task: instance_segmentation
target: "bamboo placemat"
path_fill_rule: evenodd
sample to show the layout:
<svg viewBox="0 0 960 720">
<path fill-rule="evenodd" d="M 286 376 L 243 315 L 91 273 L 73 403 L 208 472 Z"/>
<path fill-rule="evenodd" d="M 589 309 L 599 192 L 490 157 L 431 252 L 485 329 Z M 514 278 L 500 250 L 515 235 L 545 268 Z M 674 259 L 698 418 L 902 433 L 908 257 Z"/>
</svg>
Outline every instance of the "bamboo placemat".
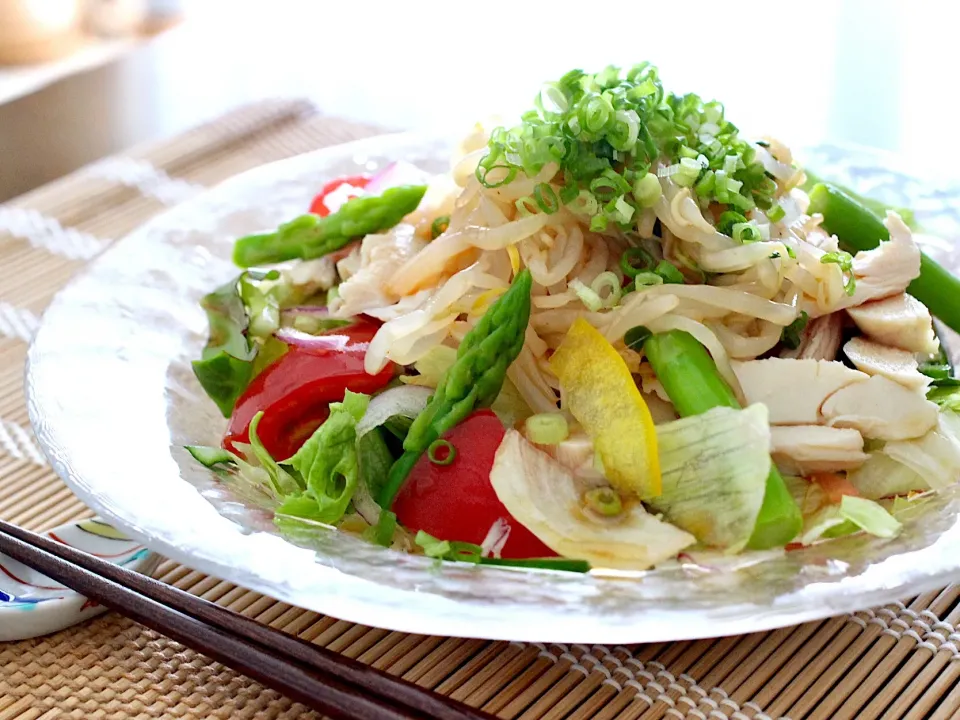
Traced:
<svg viewBox="0 0 960 720">
<path fill-rule="evenodd" d="M 618 647 L 495 642 L 409 635 L 348 623 L 289 606 L 166 561 L 157 572 L 163 580 L 264 622 L 508 718 L 529 720 L 694 718 L 700 720 L 891 718 L 960 718 L 959 587 L 952 587 L 881 608 L 771 632 L 711 640 Z M 85 262 L 154 214 L 239 171 L 308 150 L 371 135 L 377 130 L 321 116 L 310 103 L 280 100 L 247 107 L 171 141 L 103 161 L 0 207 L 0 517 L 37 530 L 91 515 L 46 465 L 29 428 L 22 390 L 23 363 L 27 345 L 50 298 Z M 316 717 L 302 707 L 180 645 L 113 613 L 43 639 L 0 645 L 0 720 L 179 718 L 266 718 L 272 720 Z"/>
</svg>

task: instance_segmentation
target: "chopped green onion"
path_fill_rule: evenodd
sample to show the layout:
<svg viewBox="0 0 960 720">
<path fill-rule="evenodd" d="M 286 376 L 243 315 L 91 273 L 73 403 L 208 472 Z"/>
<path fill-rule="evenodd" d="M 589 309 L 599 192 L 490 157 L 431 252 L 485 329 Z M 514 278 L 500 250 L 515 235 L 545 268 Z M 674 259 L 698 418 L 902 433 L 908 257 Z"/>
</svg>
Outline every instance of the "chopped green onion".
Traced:
<svg viewBox="0 0 960 720">
<path fill-rule="evenodd" d="M 650 270 L 654 267 L 655 259 L 651 253 L 644 248 L 640 247 L 634 247 L 626 249 L 621 257 L 620 266 L 625 275 L 632 278 L 642 271 Z"/>
<path fill-rule="evenodd" d="M 777 204 L 772 207 L 766 214 L 771 223 L 775 223 L 780 222 L 784 218 L 786 213 L 784 209 L 781 205 Z"/>
<path fill-rule="evenodd" d="M 443 439 L 437 439 L 430 444 L 427 451 L 428 457 L 431 462 L 440 466 L 448 466 L 453 463 L 457 455 L 457 451 L 454 445 L 448 441 Z"/>
<path fill-rule="evenodd" d="M 557 204 L 578 204 L 579 191 L 588 190 L 601 196 L 603 203 L 623 199 L 612 208 L 589 207 L 585 214 L 596 232 L 606 228 L 604 217 L 624 225 L 636 215 L 624 209 L 624 202 L 634 210 L 650 206 L 659 195 L 651 180 L 643 180 L 655 164 L 666 163 L 654 172 L 683 186 L 696 187 L 697 195 L 707 202 L 720 202 L 741 210 L 771 208 L 778 184 L 766 176 L 752 145 L 740 137 L 738 128 L 725 118 L 722 104 L 705 101 L 695 94 L 676 95 L 665 92 L 656 67 L 647 63 L 625 70 L 612 66 L 592 75 L 575 69 L 556 81 L 545 84 L 533 102 L 534 108 L 522 114 L 520 124 L 512 128 L 498 127 L 491 132 L 486 154 L 477 165 L 476 176 L 485 187 L 496 187 L 514 181 L 522 171 L 526 177 L 535 177 L 548 163 L 556 163 L 564 179 Z M 546 208 L 554 208 L 553 198 L 544 198 Z"/>
<path fill-rule="evenodd" d="M 450 217 L 446 215 L 442 216 L 438 216 L 431 225 L 431 239 L 435 239 L 445 232 L 449 225 Z"/>
<path fill-rule="evenodd" d="M 587 309 L 595 313 L 603 308 L 603 302 L 598 293 L 578 279 L 575 279 L 569 282 L 569 287 L 572 288 Z"/>
<path fill-rule="evenodd" d="M 425 556 L 441 560 L 448 560 L 479 563 L 483 551 L 480 545 L 463 542 L 440 540 L 421 530 L 415 536 L 414 542 L 423 549 Z"/>
<path fill-rule="evenodd" d="M 684 284 L 685 280 L 683 275 L 677 267 L 671 263 L 664 260 L 657 264 L 654 272 L 662 278 L 666 284 Z"/>
<path fill-rule="evenodd" d="M 525 422 L 525 433 L 528 441 L 541 445 L 555 445 L 566 440 L 569 434 L 569 428 L 566 418 L 560 413 L 543 413 L 530 416 Z"/>
<path fill-rule="evenodd" d="M 369 527 L 362 534 L 363 538 L 374 544 L 384 547 L 390 547 L 393 542 L 393 538 L 397 525 L 397 518 L 394 512 L 382 509 L 377 524 Z"/>
<path fill-rule="evenodd" d="M 711 170 L 707 170 L 696 184 L 695 189 L 696 194 L 700 197 L 708 197 L 713 193 L 715 186 L 715 173 Z"/>
<path fill-rule="evenodd" d="M 618 197 L 615 202 L 615 213 L 617 221 L 622 224 L 629 224 L 636 210 L 622 197 Z"/>
<path fill-rule="evenodd" d="M 583 573 L 590 572 L 591 567 L 587 561 L 575 559 L 561 558 L 540 558 L 518 559 L 487 558 L 483 557 L 478 561 L 481 565 L 524 568 Z"/>
<path fill-rule="evenodd" d="M 637 180 L 635 182 L 633 188 L 633 196 L 639 207 L 644 208 L 653 207 L 662 195 L 662 189 L 659 181 L 656 175 L 648 172 Z"/>
<path fill-rule="evenodd" d="M 621 281 L 616 274 L 611 271 L 605 271 L 597 276 L 591 284 L 591 288 L 601 300 L 605 308 L 612 308 L 618 305 L 622 296 Z M 604 296 L 604 290 L 608 290 L 607 296 Z"/>
<path fill-rule="evenodd" d="M 595 196 L 587 190 L 581 190 L 576 198 L 571 205 L 571 209 L 574 213 L 589 216 L 595 216 L 599 208 L 599 204 Z"/>
<path fill-rule="evenodd" d="M 607 487 L 600 487 L 587 491 L 584 495 L 584 503 L 587 508 L 603 516 L 610 517 L 614 517 L 620 514 L 623 509 L 622 501 L 618 493 L 614 489 Z"/>
<path fill-rule="evenodd" d="M 537 212 L 537 206 L 533 197 L 529 196 L 525 196 L 516 200 L 514 204 L 518 212 L 522 217 L 526 217 Z"/>
<path fill-rule="evenodd" d="M 624 343 L 629 348 L 637 351 L 641 351 L 646 340 L 652 336 L 652 332 L 645 326 L 635 326 L 627 331 L 624 336 Z"/>
<path fill-rule="evenodd" d="M 718 232 L 733 237 L 733 230 L 735 225 L 747 223 L 747 218 L 741 214 L 733 211 L 724 211 L 720 216 L 716 225 Z"/>
<path fill-rule="evenodd" d="M 608 225 L 608 217 L 601 215 L 596 215 L 591 219 L 590 230 L 594 232 L 602 232 L 606 230 Z"/>
<path fill-rule="evenodd" d="M 636 287 L 647 286 L 655 286 L 664 284 L 664 278 L 655 272 L 642 272 L 633 277 L 633 281 Z"/>
<path fill-rule="evenodd" d="M 848 296 L 854 295 L 856 286 L 856 280 L 853 271 L 853 258 L 851 254 L 844 251 L 827 253 L 821 257 L 821 264 L 834 264 L 838 265 L 845 278 L 844 283 L 844 288 Z"/>
<path fill-rule="evenodd" d="M 784 346 L 791 349 L 798 349 L 802 341 L 803 335 L 810 318 L 806 311 L 801 311 L 800 315 L 794 321 L 784 328 L 781 334 L 781 341 Z"/>
<path fill-rule="evenodd" d="M 539 183 L 535 186 L 533 198 L 541 211 L 547 214 L 554 214 L 559 208 L 559 199 L 555 191 L 552 186 L 546 183 Z"/>
<path fill-rule="evenodd" d="M 738 223 L 733 226 L 732 231 L 732 237 L 739 242 L 746 244 L 758 242 L 762 239 L 761 233 L 755 224 L 750 221 L 745 223 Z"/>
<path fill-rule="evenodd" d="M 681 187 L 690 187 L 694 185 L 704 167 L 695 158 L 682 157 L 679 162 L 679 168 L 673 177 L 674 182 Z"/>
</svg>

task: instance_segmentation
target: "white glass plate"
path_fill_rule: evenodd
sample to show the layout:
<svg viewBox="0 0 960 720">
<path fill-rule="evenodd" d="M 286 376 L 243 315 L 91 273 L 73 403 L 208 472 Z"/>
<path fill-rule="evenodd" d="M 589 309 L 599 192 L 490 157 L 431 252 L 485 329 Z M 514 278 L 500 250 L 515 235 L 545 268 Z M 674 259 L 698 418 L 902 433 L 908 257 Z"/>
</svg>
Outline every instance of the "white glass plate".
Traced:
<svg viewBox="0 0 960 720">
<path fill-rule="evenodd" d="M 207 325 L 198 298 L 236 273 L 228 258 L 235 237 L 270 227 L 303 212 L 320 186 L 336 176 L 372 170 L 401 158 L 434 172 L 448 168 L 444 144 L 408 135 L 386 136 L 311 153 L 250 171 L 156 218 L 111 248 L 56 297 L 29 352 L 27 386 L 30 416 L 46 455 L 71 488 L 102 516 L 154 550 L 200 570 L 298 606 L 351 621 L 409 632 L 496 639 L 619 644 L 707 637 L 771 629 L 890 601 L 960 580 L 960 494 L 955 488 L 932 497 L 920 518 L 907 521 L 902 535 L 890 542 L 856 535 L 800 551 L 742 557 L 707 568 L 680 565 L 622 578 L 456 565 L 437 567 L 432 561 L 389 551 L 332 530 L 313 539 L 310 549 L 294 545 L 274 534 L 270 517 L 237 501 L 181 448 L 186 443 L 217 445 L 226 422 L 199 388 L 189 365 L 205 343 Z M 958 192 L 933 189 L 892 170 L 887 159 L 865 151 L 819 148 L 806 155 L 819 172 L 917 210 L 923 224 L 944 237 L 958 237 Z M 956 269 L 960 263 L 948 244 L 931 249 Z"/>
</svg>

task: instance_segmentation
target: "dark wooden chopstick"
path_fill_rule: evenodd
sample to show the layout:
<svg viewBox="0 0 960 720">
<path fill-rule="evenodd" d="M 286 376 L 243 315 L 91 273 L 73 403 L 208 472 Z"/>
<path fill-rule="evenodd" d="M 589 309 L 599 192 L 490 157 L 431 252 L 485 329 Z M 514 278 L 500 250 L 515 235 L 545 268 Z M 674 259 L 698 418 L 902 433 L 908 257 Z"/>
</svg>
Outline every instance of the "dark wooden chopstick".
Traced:
<svg viewBox="0 0 960 720">
<path fill-rule="evenodd" d="M 402 720 L 413 718 L 437 718 L 441 720 L 490 720 L 492 716 L 356 661 L 269 627 L 173 587 L 0 520 L 0 551 L 86 596 L 116 610 L 263 683 L 323 713 L 343 719 Z"/>
</svg>

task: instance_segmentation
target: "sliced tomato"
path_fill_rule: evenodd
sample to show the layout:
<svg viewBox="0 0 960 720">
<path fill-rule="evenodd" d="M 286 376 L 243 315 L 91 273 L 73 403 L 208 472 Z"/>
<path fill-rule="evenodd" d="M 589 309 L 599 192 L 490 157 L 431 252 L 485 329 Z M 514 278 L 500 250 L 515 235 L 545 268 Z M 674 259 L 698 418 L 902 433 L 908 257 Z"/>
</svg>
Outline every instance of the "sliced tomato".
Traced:
<svg viewBox="0 0 960 720">
<path fill-rule="evenodd" d="M 258 436 L 267 451 L 278 460 L 290 458 L 329 415 L 329 403 L 341 401 L 348 389 L 354 392 L 372 393 L 385 387 L 394 376 L 394 366 L 389 365 L 376 375 L 368 375 L 364 369 L 364 357 L 370 341 L 378 329 L 378 324 L 365 318 L 352 325 L 324 333 L 317 341 L 291 345 L 289 350 L 257 376 L 238 400 L 223 441 L 224 448 L 236 451 L 235 443 L 249 443 L 249 423 L 260 410 L 265 412 L 258 427 Z"/>
<path fill-rule="evenodd" d="M 482 410 L 474 413 L 442 437 L 456 449 L 453 461 L 446 465 L 434 463 L 425 453 L 417 462 L 397 495 L 392 508 L 401 524 L 413 531 L 423 530 L 438 539 L 482 544 L 499 520 L 509 526 L 509 534 L 501 552 L 501 557 L 510 559 L 552 557 L 557 555 L 511 515 L 497 497 L 489 478 L 497 450 L 505 434 L 504 426 L 491 410 Z"/>
<path fill-rule="evenodd" d="M 844 476 L 833 473 L 825 473 L 814 473 L 810 478 L 811 481 L 819 485 L 831 504 L 840 504 L 844 495 L 859 496 L 859 492 L 852 482 Z"/>
<path fill-rule="evenodd" d="M 357 175 L 338 178 L 326 184 L 321 191 L 313 200 L 310 207 L 310 212 L 323 217 L 329 215 L 339 207 L 334 208 L 328 207 L 325 200 L 330 194 L 344 186 L 349 186 L 343 190 L 348 197 L 354 197 L 363 194 L 363 190 L 370 181 L 370 177 L 366 175 Z"/>
</svg>

